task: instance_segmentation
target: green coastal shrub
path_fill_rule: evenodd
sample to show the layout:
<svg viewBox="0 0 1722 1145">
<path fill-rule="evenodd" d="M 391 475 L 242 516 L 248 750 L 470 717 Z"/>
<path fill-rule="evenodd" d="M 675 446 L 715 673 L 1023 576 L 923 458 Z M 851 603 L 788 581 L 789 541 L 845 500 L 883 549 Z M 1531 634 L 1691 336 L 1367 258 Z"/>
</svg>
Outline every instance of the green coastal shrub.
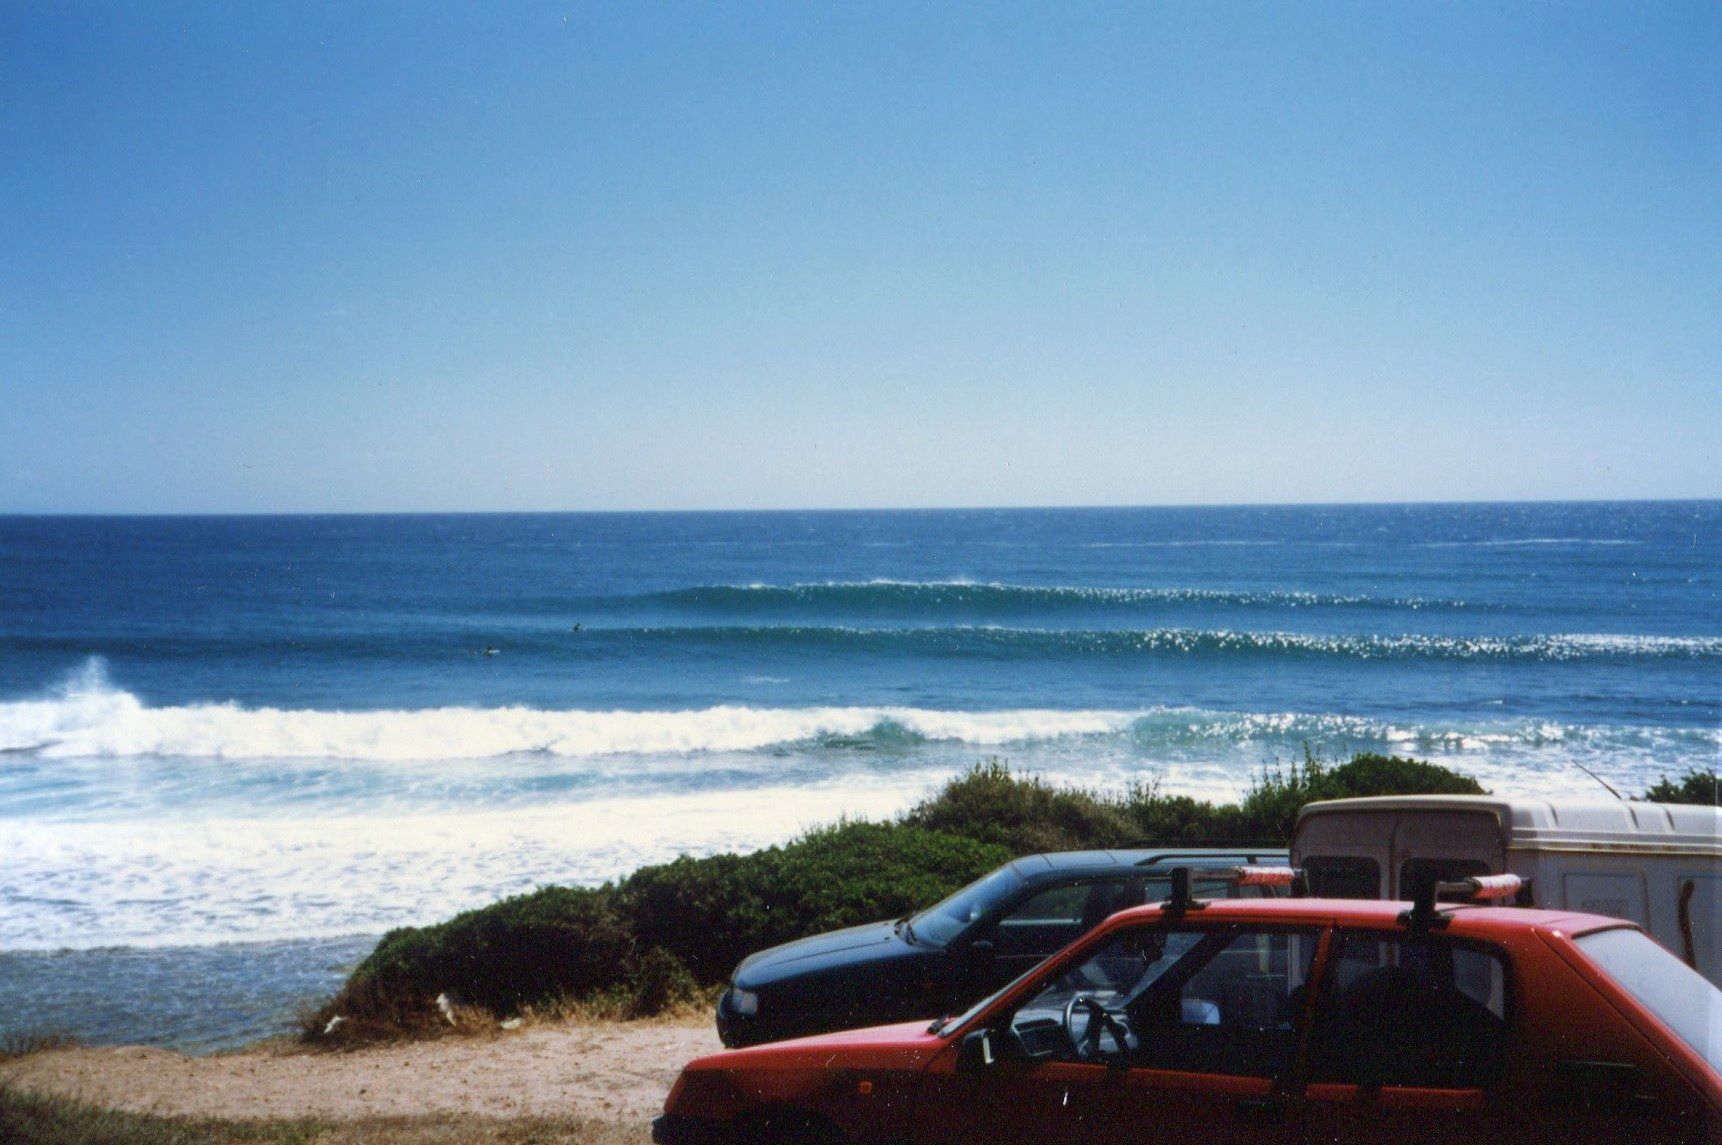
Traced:
<svg viewBox="0 0 1722 1145">
<path fill-rule="evenodd" d="M 582 996 L 614 988 L 625 981 L 636 948 L 612 887 L 574 888 L 553 886 L 461 914 L 436 926 L 398 929 L 387 933 L 330 1002 L 301 1020 L 308 1038 L 342 1040 L 439 1028 L 446 1023 L 434 1000 L 445 994 L 451 1004 L 478 1007 L 498 1016 L 512 1014 L 527 1004 L 563 996 Z M 343 1020 L 330 1030 L 329 1023 L 337 1015 Z"/>
<path fill-rule="evenodd" d="M 721 855 L 703 859 L 681 858 L 671 863 L 643 868 L 624 880 L 619 889 L 635 938 L 643 948 L 659 947 L 676 955 L 702 985 L 722 982 L 746 954 L 814 932 L 896 917 L 941 898 L 1013 857 L 1013 852 L 995 844 L 899 824 L 848 822 L 810 832 L 792 843 L 743 856 Z"/>
<path fill-rule="evenodd" d="M 439 995 L 505 1018 L 529 1006 L 607 995 L 624 1014 L 651 1015 L 723 980 L 748 953 L 810 933 L 894 917 L 939 899 L 1010 859 L 1014 853 L 998 845 L 896 824 L 846 822 L 810 832 L 789 844 L 749 854 L 686 858 L 643 868 L 619 883 L 595 888 L 548 887 L 463 914 L 436 926 L 398 929 L 386 935 L 331 1001 L 305 1017 L 301 1024 L 309 1041 L 344 1041 L 444 1029 L 447 1024 L 434 1004 Z M 344 1020 L 325 1033 L 337 1014 Z"/>
<path fill-rule="evenodd" d="M 1665 775 L 1658 782 L 1647 789 L 1642 797 L 1646 800 L 1655 802 L 1722 806 L 1722 789 L 1717 770 L 1713 768 L 1693 768 L 1676 780 L 1671 780 Z"/>
<path fill-rule="evenodd" d="M 812 933 L 901 916 L 934 902 L 1018 855 L 1043 851 L 1125 846 L 1285 845 L 1298 809 L 1310 800 L 1363 795 L 1483 792 L 1472 779 L 1437 765 L 1396 757 L 1361 755 L 1333 768 L 1312 756 L 1289 768 L 1263 772 L 1237 803 L 1220 804 L 1161 794 L 1153 783 L 1107 793 L 1052 785 L 993 760 L 978 764 L 894 822 L 847 821 L 811 831 L 788 844 L 744 855 L 725 854 L 644 867 L 617 883 L 594 888 L 545 887 L 429 926 L 391 931 L 354 971 L 337 996 L 302 1020 L 308 1040 L 334 1042 L 448 1029 L 436 998 L 505 1018 L 529 1007 L 602 998 L 620 1013 L 646 1015 L 687 1000 L 721 981 L 749 953 Z"/>
<path fill-rule="evenodd" d="M 1127 845 L 1141 836 L 1124 803 L 1085 789 L 1054 786 L 1035 776 L 1014 773 L 1003 762 L 994 759 L 978 764 L 950 783 L 936 796 L 912 808 L 902 820 L 907 826 L 973 838 L 1002 846 L 1015 854 Z"/>
<path fill-rule="evenodd" d="M 1014 773 L 996 759 L 978 765 L 905 815 L 904 823 L 1001 844 L 1018 854 L 1089 847 L 1144 846 L 1286 846 L 1299 810 L 1311 801 L 1350 797 L 1411 794 L 1485 794 L 1484 789 L 1469 777 L 1439 765 L 1401 757 L 1362 753 L 1336 767 L 1306 752 L 1306 759 L 1287 768 L 1264 770 L 1237 803 L 1216 804 L 1186 796 L 1161 794 L 1156 783 L 1138 784 L 1116 794 L 1050 785 L 1036 777 Z"/>
<path fill-rule="evenodd" d="M 1479 795 L 1487 793 L 1475 780 L 1439 765 L 1407 758 L 1361 753 L 1343 765 L 1331 767 L 1307 752 L 1303 764 L 1264 773 L 1246 793 L 1238 808 L 1240 821 L 1237 828 L 1245 838 L 1289 843 L 1299 810 L 1309 802 L 1352 797 L 1421 794 Z"/>
</svg>

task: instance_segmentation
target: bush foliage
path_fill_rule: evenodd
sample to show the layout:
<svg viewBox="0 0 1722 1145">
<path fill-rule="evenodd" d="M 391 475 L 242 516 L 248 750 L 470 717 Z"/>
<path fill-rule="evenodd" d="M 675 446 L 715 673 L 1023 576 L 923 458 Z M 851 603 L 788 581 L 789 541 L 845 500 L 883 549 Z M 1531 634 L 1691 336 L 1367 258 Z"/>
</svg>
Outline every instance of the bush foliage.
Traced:
<svg viewBox="0 0 1722 1145">
<path fill-rule="evenodd" d="M 1713 768 L 1695 768 L 1687 772 L 1677 780 L 1670 780 L 1666 775 L 1644 792 L 1644 799 L 1655 802 L 1722 806 L 1722 791 L 1717 770 Z"/>
<path fill-rule="evenodd" d="M 1307 753 L 1303 762 L 1262 772 L 1238 803 L 1216 804 L 1186 796 L 1163 795 L 1154 784 L 1138 784 L 1117 795 L 1049 785 L 1038 778 L 1015 774 L 996 759 L 976 766 L 905 816 L 905 824 L 997 842 L 1017 854 L 1088 847 L 1142 846 L 1287 845 L 1299 808 L 1311 801 L 1360 796 L 1402 794 L 1483 794 L 1485 790 L 1471 778 L 1435 764 L 1398 757 L 1361 753 L 1343 765 L 1331 766 Z"/>
<path fill-rule="evenodd" d="M 308 1040 L 343 1041 L 446 1029 L 436 998 L 503 1017 L 537 1005 L 602 997 L 622 1000 L 623 1013 L 651 1014 L 723 981 L 742 958 L 759 949 L 825 930 L 896 917 L 932 903 L 1018 855 L 1047 851 L 1119 846 L 1286 845 L 1298 809 L 1312 800 L 1364 795 L 1484 792 L 1473 780 L 1438 765 L 1396 757 L 1363 754 L 1335 767 L 1308 755 L 1302 763 L 1262 772 L 1238 803 L 1219 804 L 1162 793 L 1151 783 L 1112 793 L 1053 785 L 994 760 L 976 765 L 893 823 L 845 822 L 809 832 L 788 844 L 745 855 L 725 854 L 644 867 L 619 882 L 594 888 L 546 887 L 429 926 L 391 931 L 355 970 L 336 997 L 303 1019 Z"/>
</svg>

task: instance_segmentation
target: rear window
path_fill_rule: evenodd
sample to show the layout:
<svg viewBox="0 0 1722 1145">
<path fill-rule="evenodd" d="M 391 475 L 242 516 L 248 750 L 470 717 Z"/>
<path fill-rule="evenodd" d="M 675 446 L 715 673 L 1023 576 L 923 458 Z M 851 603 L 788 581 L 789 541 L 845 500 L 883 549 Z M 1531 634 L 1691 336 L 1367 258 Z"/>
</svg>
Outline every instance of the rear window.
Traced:
<svg viewBox="0 0 1722 1145">
<path fill-rule="evenodd" d="M 1382 897 L 1380 868 L 1374 859 L 1352 856 L 1309 856 L 1303 862 L 1310 893 L 1314 898 L 1375 899 Z"/>
<path fill-rule="evenodd" d="M 1473 859 L 1444 859 L 1412 858 L 1403 863 L 1400 869 L 1398 900 L 1415 901 L 1437 883 L 1458 881 L 1474 876 L 1487 875 L 1492 873 L 1487 862 Z M 1462 900 L 1466 896 L 1445 896 Z"/>
<path fill-rule="evenodd" d="M 1586 934 L 1573 940 L 1583 953 L 1638 1000 L 1713 1067 L 1722 1070 L 1722 992 L 1669 951 L 1638 930 L 1620 928 Z"/>
</svg>

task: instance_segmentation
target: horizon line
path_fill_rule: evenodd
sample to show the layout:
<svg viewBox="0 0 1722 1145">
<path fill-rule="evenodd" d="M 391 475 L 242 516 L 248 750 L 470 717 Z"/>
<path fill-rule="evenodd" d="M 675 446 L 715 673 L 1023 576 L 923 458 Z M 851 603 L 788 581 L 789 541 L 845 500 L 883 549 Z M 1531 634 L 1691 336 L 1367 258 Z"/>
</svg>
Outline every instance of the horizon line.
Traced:
<svg viewBox="0 0 1722 1145">
<path fill-rule="evenodd" d="M 1461 499 L 1324 501 L 1196 502 L 1090 504 L 802 507 L 692 508 L 484 509 L 173 510 L 137 511 L 91 510 L 0 510 L 0 519 L 107 518 L 148 519 L 276 518 L 301 517 L 570 516 L 823 514 L 1013 512 L 1089 512 L 1202 509 L 1281 509 L 1522 506 L 1647 505 L 1704 504 L 1722 502 L 1722 496 L 1545 499 L 1541 498 L 1465 500 Z"/>
</svg>

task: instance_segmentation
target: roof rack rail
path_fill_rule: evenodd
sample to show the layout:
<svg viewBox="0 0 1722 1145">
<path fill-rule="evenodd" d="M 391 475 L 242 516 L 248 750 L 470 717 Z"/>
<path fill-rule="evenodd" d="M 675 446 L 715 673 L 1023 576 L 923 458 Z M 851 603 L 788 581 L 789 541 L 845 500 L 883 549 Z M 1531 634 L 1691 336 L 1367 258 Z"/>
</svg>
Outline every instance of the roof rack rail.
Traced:
<svg viewBox="0 0 1722 1145">
<path fill-rule="evenodd" d="M 1521 898 L 1524 884 L 1519 876 L 1512 873 L 1471 877 L 1454 881 L 1430 881 L 1421 886 L 1411 908 L 1398 914 L 1398 923 L 1415 930 L 1439 929 L 1445 927 L 1450 918 L 1438 908 L 1441 895 L 1466 895 L 1471 900 L 1492 901 Z"/>
<path fill-rule="evenodd" d="M 1168 871 L 1172 893 L 1161 905 L 1168 915 L 1178 915 L 1190 911 L 1203 909 L 1209 904 L 1193 895 L 1196 881 L 1225 883 L 1237 887 L 1257 886 L 1261 887 L 1284 886 L 1290 888 L 1293 897 L 1304 897 L 1307 893 L 1307 882 L 1301 868 L 1267 866 L 1253 864 L 1211 868 L 1173 867 Z"/>
</svg>

